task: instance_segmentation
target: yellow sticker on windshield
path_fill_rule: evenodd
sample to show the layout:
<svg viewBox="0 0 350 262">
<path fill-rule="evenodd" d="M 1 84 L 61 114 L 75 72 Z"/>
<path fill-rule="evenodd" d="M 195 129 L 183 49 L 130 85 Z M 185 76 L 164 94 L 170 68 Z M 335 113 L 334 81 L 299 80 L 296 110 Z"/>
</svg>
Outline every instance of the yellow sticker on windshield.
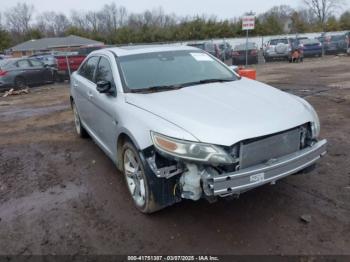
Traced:
<svg viewBox="0 0 350 262">
<path fill-rule="evenodd" d="M 193 58 L 198 61 L 214 61 L 210 56 L 204 53 L 190 53 Z"/>
</svg>

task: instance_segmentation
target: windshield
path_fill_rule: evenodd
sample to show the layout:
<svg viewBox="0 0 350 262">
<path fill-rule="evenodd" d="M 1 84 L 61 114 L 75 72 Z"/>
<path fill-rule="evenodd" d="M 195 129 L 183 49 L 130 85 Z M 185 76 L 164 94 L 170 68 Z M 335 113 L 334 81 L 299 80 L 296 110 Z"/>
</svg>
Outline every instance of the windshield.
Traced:
<svg viewBox="0 0 350 262">
<path fill-rule="evenodd" d="M 164 89 L 171 87 L 177 88 L 192 85 L 204 83 L 206 81 L 210 82 L 231 81 L 236 80 L 237 76 L 229 69 L 204 52 L 203 51 L 177 51 L 157 52 L 119 57 L 118 60 L 122 73 L 123 83 L 126 91 L 132 92 L 136 90 L 148 89 L 158 87 L 160 92 L 163 86 Z"/>
</svg>

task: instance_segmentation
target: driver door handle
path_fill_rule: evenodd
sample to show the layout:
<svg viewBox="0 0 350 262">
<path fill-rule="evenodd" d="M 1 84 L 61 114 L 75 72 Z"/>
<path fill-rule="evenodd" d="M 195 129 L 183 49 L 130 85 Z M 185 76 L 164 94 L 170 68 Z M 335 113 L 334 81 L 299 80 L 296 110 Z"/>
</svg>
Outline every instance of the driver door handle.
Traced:
<svg viewBox="0 0 350 262">
<path fill-rule="evenodd" d="M 88 92 L 88 95 L 89 99 L 93 99 L 93 94 L 90 92 Z"/>
</svg>

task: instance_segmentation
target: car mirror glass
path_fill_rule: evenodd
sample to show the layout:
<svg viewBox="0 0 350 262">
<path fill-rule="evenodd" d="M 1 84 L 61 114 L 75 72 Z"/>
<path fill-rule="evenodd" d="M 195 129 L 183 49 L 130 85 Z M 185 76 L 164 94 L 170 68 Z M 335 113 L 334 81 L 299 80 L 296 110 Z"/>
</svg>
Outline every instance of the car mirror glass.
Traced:
<svg viewBox="0 0 350 262">
<path fill-rule="evenodd" d="M 98 92 L 103 93 L 110 93 L 112 91 L 112 87 L 111 82 L 107 81 L 98 81 L 96 85 L 97 85 L 96 88 Z"/>
</svg>

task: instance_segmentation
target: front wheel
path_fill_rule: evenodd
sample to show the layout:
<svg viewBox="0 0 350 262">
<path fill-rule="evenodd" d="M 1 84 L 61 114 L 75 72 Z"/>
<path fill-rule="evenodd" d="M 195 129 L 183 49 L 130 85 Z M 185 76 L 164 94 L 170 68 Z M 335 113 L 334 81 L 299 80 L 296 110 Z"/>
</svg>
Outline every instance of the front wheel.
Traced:
<svg viewBox="0 0 350 262">
<path fill-rule="evenodd" d="M 136 207 L 140 212 L 145 213 L 153 213 L 161 208 L 156 204 L 154 197 L 150 188 L 149 178 L 145 172 L 145 169 L 138 152 L 134 145 L 129 142 L 125 142 L 122 148 L 123 170 L 125 180 L 131 196 Z"/>
</svg>

